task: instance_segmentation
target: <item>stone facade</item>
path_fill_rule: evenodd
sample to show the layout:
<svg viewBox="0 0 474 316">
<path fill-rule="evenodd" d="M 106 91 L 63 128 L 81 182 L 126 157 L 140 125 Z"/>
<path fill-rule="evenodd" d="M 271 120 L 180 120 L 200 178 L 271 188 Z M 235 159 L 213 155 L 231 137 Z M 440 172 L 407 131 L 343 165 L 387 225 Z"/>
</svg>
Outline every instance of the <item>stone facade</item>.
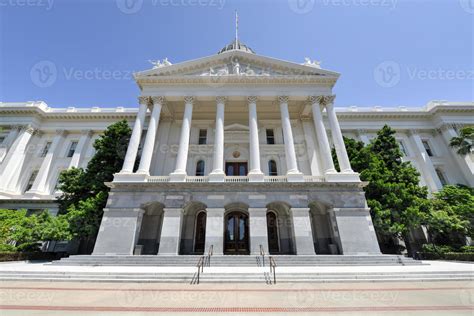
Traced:
<svg viewBox="0 0 474 316">
<path fill-rule="evenodd" d="M 446 183 L 474 185 L 474 166 L 472 156 L 460 157 L 447 144 L 461 126 L 474 124 L 474 104 L 434 101 L 422 108 L 335 108 L 332 88 L 340 75 L 313 63 L 297 64 L 258 55 L 240 43 L 211 56 L 173 65 L 169 61 L 156 63 L 153 69 L 134 74 L 141 91 L 138 109 L 71 108 L 54 110 L 42 102 L 0 103 L 0 208 L 57 209 L 55 199 L 60 193 L 55 188 L 59 172 L 71 167 L 85 167 L 93 154 L 93 142 L 107 126 L 121 119 L 128 120 L 133 129 L 122 170 L 115 175 L 96 244 L 94 254 L 128 255 L 133 254 L 180 255 L 204 253 L 212 246 L 215 255 L 232 254 L 258 254 L 261 248 L 273 254 L 312 255 L 317 254 L 376 254 L 380 253 L 359 175 L 352 170 L 343 141 L 343 135 L 368 142 L 385 123 L 395 128 L 406 161 L 411 161 L 421 174 L 421 183 L 435 193 Z M 341 171 L 336 171 L 330 151 L 334 145 Z"/>
</svg>

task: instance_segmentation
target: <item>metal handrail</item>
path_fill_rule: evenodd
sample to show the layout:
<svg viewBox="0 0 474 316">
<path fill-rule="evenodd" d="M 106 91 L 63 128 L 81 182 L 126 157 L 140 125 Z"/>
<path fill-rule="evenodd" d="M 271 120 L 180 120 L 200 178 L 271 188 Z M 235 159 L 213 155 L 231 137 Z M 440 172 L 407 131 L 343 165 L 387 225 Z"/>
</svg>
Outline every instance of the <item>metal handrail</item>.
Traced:
<svg viewBox="0 0 474 316">
<path fill-rule="evenodd" d="M 198 262 L 196 268 L 197 266 L 197 273 L 196 284 L 199 284 L 200 282 L 200 274 L 203 273 L 203 269 L 205 260 L 205 256 L 201 256 Z"/>
<path fill-rule="evenodd" d="M 270 271 L 270 275 L 273 271 L 273 276 L 274 282 L 272 283 L 276 284 L 276 269 L 275 271 L 276 266 L 277 266 L 275 261 L 273 257 L 271 256 L 269 256 Z"/>
<path fill-rule="evenodd" d="M 265 264 L 265 252 L 263 247 L 260 243 L 259 247 L 260 245 L 260 255 L 262 258 L 262 265 L 264 268 Z"/>
<path fill-rule="evenodd" d="M 211 257 L 213 254 L 213 246 L 212 244 L 209 248 L 207 258 L 207 263 L 208 267 L 210 267 L 210 263 Z"/>
</svg>

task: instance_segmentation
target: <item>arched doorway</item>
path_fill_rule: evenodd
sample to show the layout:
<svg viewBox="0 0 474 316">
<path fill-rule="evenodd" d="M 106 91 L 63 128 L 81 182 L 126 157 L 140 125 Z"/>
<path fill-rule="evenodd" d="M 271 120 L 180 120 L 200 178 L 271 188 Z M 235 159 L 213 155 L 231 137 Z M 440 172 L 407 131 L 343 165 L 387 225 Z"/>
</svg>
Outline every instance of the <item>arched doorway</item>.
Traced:
<svg viewBox="0 0 474 316">
<path fill-rule="evenodd" d="M 225 225 L 224 248 L 224 254 L 247 255 L 250 253 L 249 248 L 249 233 L 248 216 L 246 213 L 238 211 L 232 211 L 225 216 L 225 220 L 224 225 Z"/>
<path fill-rule="evenodd" d="M 194 239 L 194 252 L 197 253 L 204 253 L 205 244 L 206 222 L 206 215 L 205 211 L 200 211 L 202 212 L 199 212 L 196 218 L 195 234 Z"/>
<path fill-rule="evenodd" d="M 268 211 L 266 215 L 267 225 L 268 247 L 268 249 L 270 254 L 280 253 L 280 244 L 279 239 L 278 224 L 277 215 L 272 211 L 269 212 Z"/>
</svg>

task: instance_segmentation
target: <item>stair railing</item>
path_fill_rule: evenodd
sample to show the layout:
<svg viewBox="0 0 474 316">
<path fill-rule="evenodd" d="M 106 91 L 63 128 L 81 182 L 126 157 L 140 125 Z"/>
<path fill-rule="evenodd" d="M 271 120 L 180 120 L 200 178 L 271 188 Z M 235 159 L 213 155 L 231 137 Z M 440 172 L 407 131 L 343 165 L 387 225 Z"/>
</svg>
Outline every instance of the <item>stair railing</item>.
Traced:
<svg viewBox="0 0 474 316">
<path fill-rule="evenodd" d="M 207 256 L 207 266 L 210 267 L 211 257 L 213 254 L 213 246 L 212 244 L 209 248 Z"/>
<path fill-rule="evenodd" d="M 265 252 L 263 247 L 260 243 L 259 247 L 260 245 L 260 255 L 262 258 L 262 265 L 264 268 L 265 264 Z"/>
<path fill-rule="evenodd" d="M 275 261 L 273 257 L 271 256 L 269 256 L 270 273 L 270 276 L 273 272 L 273 283 L 276 284 L 276 266 L 277 266 Z"/>
</svg>

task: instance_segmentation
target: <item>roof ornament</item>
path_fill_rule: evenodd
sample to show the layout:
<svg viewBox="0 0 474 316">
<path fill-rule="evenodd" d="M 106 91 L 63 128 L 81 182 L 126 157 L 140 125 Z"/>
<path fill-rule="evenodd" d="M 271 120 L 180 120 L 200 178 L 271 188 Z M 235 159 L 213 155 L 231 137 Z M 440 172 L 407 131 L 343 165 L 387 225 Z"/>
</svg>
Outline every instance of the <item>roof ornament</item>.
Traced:
<svg viewBox="0 0 474 316">
<path fill-rule="evenodd" d="M 321 61 L 313 60 L 313 62 L 310 58 L 306 57 L 305 56 L 305 61 L 302 65 L 316 68 L 321 69 L 321 65 L 320 67 Z"/>
<path fill-rule="evenodd" d="M 236 9 L 235 12 L 235 42 L 238 43 L 238 13 Z"/>
<path fill-rule="evenodd" d="M 153 69 L 161 68 L 165 67 L 170 66 L 173 64 L 167 60 L 169 59 L 167 58 L 166 58 L 161 61 L 159 60 L 152 61 L 154 60 L 149 60 L 150 63 L 154 66 Z"/>
</svg>

